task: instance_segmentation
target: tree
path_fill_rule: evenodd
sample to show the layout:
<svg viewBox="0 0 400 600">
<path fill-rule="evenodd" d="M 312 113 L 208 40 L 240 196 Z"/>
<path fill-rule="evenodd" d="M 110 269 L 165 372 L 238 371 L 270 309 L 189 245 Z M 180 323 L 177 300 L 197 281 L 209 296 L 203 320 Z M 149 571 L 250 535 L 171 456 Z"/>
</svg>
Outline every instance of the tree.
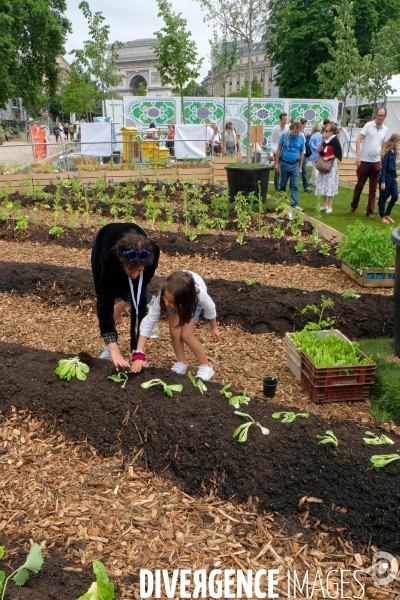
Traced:
<svg viewBox="0 0 400 600">
<path fill-rule="evenodd" d="M 137 95 L 140 96 L 147 96 L 147 91 L 146 87 L 143 82 L 140 82 L 138 86 L 138 90 Z"/>
<path fill-rule="evenodd" d="M 183 98 L 184 96 L 183 92 L 184 86 L 189 80 L 199 77 L 199 70 L 203 59 L 198 59 L 197 46 L 195 42 L 191 37 L 191 33 L 186 31 L 187 21 L 179 14 L 172 12 L 172 4 L 165 0 L 157 0 L 159 11 L 158 16 L 163 18 L 165 25 L 161 30 L 154 33 L 159 43 L 153 47 L 156 56 L 158 60 L 157 70 L 160 75 L 162 85 L 174 85 L 181 97 L 181 105 L 183 122 L 185 122 Z"/>
<path fill-rule="evenodd" d="M 10 98 L 21 97 L 28 112 L 33 106 L 36 110 L 38 103 L 46 107 L 47 100 L 57 92 L 59 71 L 56 59 L 58 55 L 63 53 L 66 34 L 71 31 L 71 24 L 65 16 L 66 4 L 64 0 L 0 0 L 0 107 L 4 107 Z"/>
<path fill-rule="evenodd" d="M 208 97 L 209 95 L 206 88 L 203 85 L 196 82 L 192 79 L 186 86 L 183 90 L 183 95 L 186 97 Z"/>
<path fill-rule="evenodd" d="M 246 45 L 248 57 L 248 70 L 247 77 L 248 81 L 252 81 L 252 57 L 254 44 L 261 39 L 265 33 L 266 24 L 269 10 L 268 3 L 264 0 L 242 0 L 240 3 L 236 0 L 198 0 L 203 8 L 207 13 L 204 20 L 212 23 L 214 27 L 218 27 L 221 31 L 229 33 L 235 39 Z M 251 116 L 251 88 L 249 85 L 248 90 L 248 117 L 247 121 L 248 135 L 248 139 L 250 139 Z M 250 145 L 248 142 L 246 160 L 250 163 Z"/>
<path fill-rule="evenodd" d="M 95 82 L 91 79 L 89 74 L 84 72 L 79 66 L 73 63 L 71 69 L 68 79 L 62 89 L 60 101 L 61 100 L 64 113 L 75 113 L 78 119 L 96 111 L 101 105 L 101 98 Z"/>
<path fill-rule="evenodd" d="M 229 41 L 225 32 L 220 42 L 216 31 L 214 31 L 214 38 L 210 41 L 212 56 L 212 69 L 213 77 L 219 80 L 223 88 L 223 121 L 222 130 L 225 131 L 226 96 L 226 87 L 230 73 L 237 61 L 237 45 L 236 40 Z"/>
<path fill-rule="evenodd" d="M 70 54 L 74 54 L 82 67 L 86 68 L 87 74 L 96 81 L 104 111 L 105 118 L 107 115 L 105 99 L 114 96 L 111 91 L 123 80 L 123 75 L 117 72 L 117 68 L 118 50 L 122 47 L 122 43 L 117 41 L 109 46 L 108 44 L 110 29 L 109 25 L 103 25 L 105 19 L 101 12 L 96 12 L 93 16 L 90 10 L 88 2 L 82 1 L 79 6 L 88 22 L 90 39 L 83 42 L 84 48 L 80 50 L 72 50 Z M 110 58 L 106 59 L 107 50 L 110 50 Z"/>
<path fill-rule="evenodd" d="M 261 90 L 259 82 L 257 78 L 255 78 L 252 83 L 251 90 L 251 94 L 253 98 L 260 98 L 264 96 Z M 248 82 L 249 81 L 245 80 L 244 84 L 239 91 L 230 93 L 229 97 L 236 97 L 241 98 L 248 97 Z"/>
<path fill-rule="evenodd" d="M 349 96 L 359 97 L 368 80 L 368 74 L 370 67 L 370 54 L 362 58 L 358 51 L 353 27 L 355 22 L 353 11 L 354 2 L 343 0 L 340 5 L 334 5 L 337 15 L 334 20 L 333 43 L 330 38 L 324 38 L 320 41 L 326 44 L 331 59 L 323 63 L 315 70 L 320 82 L 320 90 L 323 97 L 336 97 L 343 102 L 343 120 L 345 125 L 347 120 L 346 101 Z"/>
</svg>

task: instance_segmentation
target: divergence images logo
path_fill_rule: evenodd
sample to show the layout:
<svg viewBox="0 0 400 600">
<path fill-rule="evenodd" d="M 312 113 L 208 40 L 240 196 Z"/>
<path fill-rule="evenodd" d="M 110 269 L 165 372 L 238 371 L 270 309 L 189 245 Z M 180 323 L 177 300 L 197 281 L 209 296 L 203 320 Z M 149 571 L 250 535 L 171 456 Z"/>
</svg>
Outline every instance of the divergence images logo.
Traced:
<svg viewBox="0 0 400 600">
<path fill-rule="evenodd" d="M 383 585 L 388 584 L 394 581 L 398 572 L 399 568 L 398 562 L 395 557 L 388 553 L 381 551 L 374 554 L 372 561 L 372 577 L 375 583 L 379 585 Z M 385 577 L 381 576 L 385 575 Z"/>
</svg>

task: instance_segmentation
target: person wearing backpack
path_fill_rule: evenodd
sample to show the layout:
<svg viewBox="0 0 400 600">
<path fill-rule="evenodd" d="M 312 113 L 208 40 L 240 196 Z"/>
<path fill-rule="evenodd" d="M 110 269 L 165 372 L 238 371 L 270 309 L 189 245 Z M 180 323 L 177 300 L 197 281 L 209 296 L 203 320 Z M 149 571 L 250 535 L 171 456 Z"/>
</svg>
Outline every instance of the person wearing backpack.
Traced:
<svg viewBox="0 0 400 600">
<path fill-rule="evenodd" d="M 290 177 L 291 202 L 291 206 L 300 211 L 304 210 L 298 206 L 298 188 L 299 176 L 303 166 L 305 143 L 304 136 L 300 134 L 301 124 L 295 121 L 291 126 L 291 130 L 281 135 L 277 149 L 275 160 L 275 172 L 281 172 L 280 191 L 285 192 L 288 180 Z"/>
<path fill-rule="evenodd" d="M 301 125 L 301 129 L 300 133 L 304 138 L 305 147 L 304 158 L 301 174 L 304 192 L 308 193 L 312 192 L 310 185 L 308 181 L 307 170 L 308 159 L 310 158 L 312 152 L 310 146 L 309 142 L 310 138 L 310 135 L 305 133 L 305 129 L 307 124 L 307 120 L 305 118 L 301 118 L 300 121 Z"/>
</svg>

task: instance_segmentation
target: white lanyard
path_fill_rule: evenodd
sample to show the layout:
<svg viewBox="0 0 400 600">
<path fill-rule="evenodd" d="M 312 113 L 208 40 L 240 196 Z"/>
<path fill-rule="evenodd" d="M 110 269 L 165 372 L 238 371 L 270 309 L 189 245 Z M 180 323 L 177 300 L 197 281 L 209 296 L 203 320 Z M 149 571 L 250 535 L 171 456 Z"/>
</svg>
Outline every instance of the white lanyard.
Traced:
<svg viewBox="0 0 400 600">
<path fill-rule="evenodd" d="M 131 293 L 132 301 L 135 308 L 136 314 L 136 320 L 135 331 L 136 337 L 138 333 L 139 323 L 139 311 L 138 309 L 141 295 L 143 280 L 143 271 L 142 271 L 139 278 L 137 298 L 135 298 L 132 281 L 131 278 L 128 277 Z"/>
</svg>

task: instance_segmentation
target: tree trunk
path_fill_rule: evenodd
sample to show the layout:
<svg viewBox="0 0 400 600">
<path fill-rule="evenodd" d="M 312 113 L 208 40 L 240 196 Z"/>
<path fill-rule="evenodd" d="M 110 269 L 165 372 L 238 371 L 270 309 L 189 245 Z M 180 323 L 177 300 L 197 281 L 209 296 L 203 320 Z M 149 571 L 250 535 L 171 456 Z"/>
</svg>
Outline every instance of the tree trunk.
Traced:
<svg viewBox="0 0 400 600">
<path fill-rule="evenodd" d="M 250 136 L 251 124 L 251 84 L 252 86 L 251 77 L 251 63 L 253 46 L 252 29 L 252 14 L 253 2 L 254 1 L 250 0 L 249 7 L 249 28 L 248 51 L 248 104 L 247 133 L 247 143 L 246 162 L 249 163 L 251 162 Z"/>
<path fill-rule="evenodd" d="M 181 120 L 184 125 L 185 123 L 184 104 L 183 88 L 183 87 L 184 86 L 180 85 L 181 104 Z"/>
<path fill-rule="evenodd" d="M 103 113 L 105 117 L 106 122 L 107 120 L 107 114 L 106 101 L 105 96 L 103 96 L 102 101 L 103 109 Z"/>
</svg>

